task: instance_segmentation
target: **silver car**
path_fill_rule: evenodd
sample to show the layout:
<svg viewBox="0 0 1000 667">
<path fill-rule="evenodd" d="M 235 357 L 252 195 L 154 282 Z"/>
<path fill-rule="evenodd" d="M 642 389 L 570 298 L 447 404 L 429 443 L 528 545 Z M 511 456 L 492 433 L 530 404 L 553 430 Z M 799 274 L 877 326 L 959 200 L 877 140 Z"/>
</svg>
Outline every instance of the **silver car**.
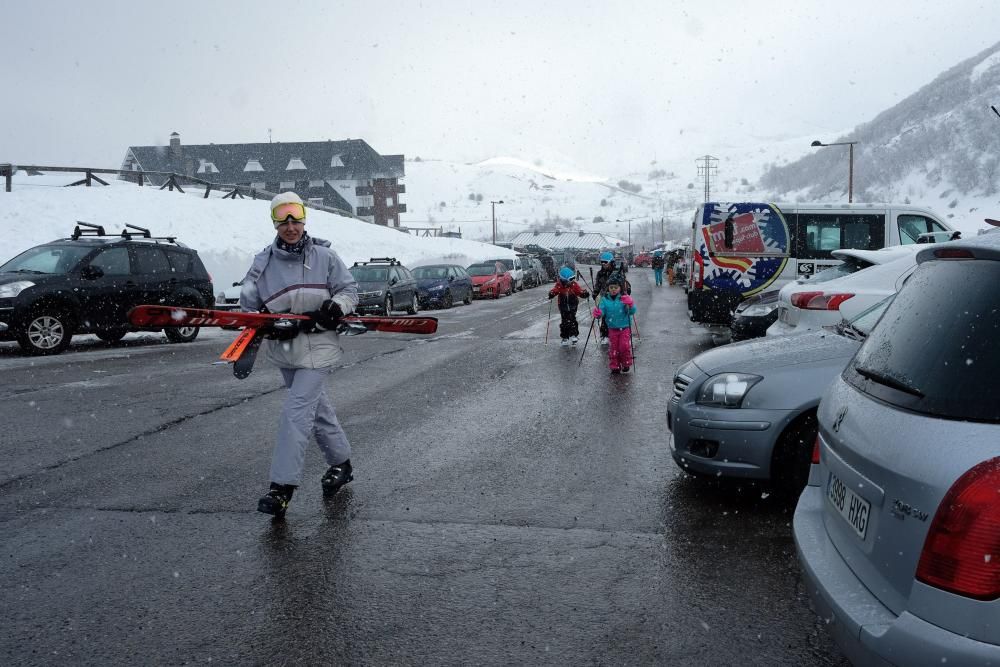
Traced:
<svg viewBox="0 0 1000 667">
<path fill-rule="evenodd" d="M 702 353 L 680 368 L 674 379 L 674 391 L 667 408 L 667 422 L 672 434 L 670 444 L 672 457 L 683 470 L 694 474 L 767 480 L 798 493 L 806 483 L 816 431 L 815 413 L 822 393 L 847 364 L 886 307 L 888 299 L 863 312 L 851 322 L 794 337 L 759 339 L 725 346 Z"/>
<path fill-rule="evenodd" d="M 1000 232 L 928 248 L 917 254 L 918 268 L 844 371 L 825 393 L 818 413 L 819 429 L 809 483 L 799 500 L 792 523 L 795 541 L 812 603 L 845 654 L 857 664 L 930 665 L 1000 665 L 1000 393 Z"/>
</svg>

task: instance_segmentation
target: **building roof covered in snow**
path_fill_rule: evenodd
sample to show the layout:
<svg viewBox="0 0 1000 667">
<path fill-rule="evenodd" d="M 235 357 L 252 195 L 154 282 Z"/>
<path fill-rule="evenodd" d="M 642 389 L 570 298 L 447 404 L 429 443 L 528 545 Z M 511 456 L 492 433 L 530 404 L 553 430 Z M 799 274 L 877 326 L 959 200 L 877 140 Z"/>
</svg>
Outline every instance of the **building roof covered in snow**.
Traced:
<svg viewBox="0 0 1000 667">
<path fill-rule="evenodd" d="M 509 241 L 514 247 L 534 245 L 550 248 L 554 250 L 571 249 L 601 250 L 619 247 L 627 247 L 628 242 L 602 233 L 577 231 L 556 231 L 552 232 L 522 232 Z"/>
</svg>

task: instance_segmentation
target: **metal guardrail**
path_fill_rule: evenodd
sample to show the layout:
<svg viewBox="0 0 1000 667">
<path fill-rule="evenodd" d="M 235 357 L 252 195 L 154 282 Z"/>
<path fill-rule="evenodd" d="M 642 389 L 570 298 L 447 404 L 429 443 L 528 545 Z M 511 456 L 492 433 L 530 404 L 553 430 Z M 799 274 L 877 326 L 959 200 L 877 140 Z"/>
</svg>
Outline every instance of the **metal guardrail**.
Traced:
<svg viewBox="0 0 1000 667">
<path fill-rule="evenodd" d="M 144 186 L 148 176 L 162 176 L 166 180 L 159 188 L 185 192 L 179 181 L 205 187 L 204 198 L 208 198 L 212 190 L 226 193 L 224 199 L 248 198 L 257 199 L 271 199 L 279 193 L 237 184 L 223 184 L 210 182 L 199 178 L 173 172 L 143 171 L 95 168 L 28 165 L 14 165 L 10 163 L 0 163 L 0 176 L 4 179 L 6 192 L 11 192 L 13 175 L 20 170 L 29 173 L 59 172 L 85 174 L 83 178 L 66 186 L 81 186 L 91 187 L 94 181 L 104 186 L 109 184 L 96 174 L 113 174 L 128 182 L 134 181 L 138 186 Z M 306 202 L 306 208 L 325 211 L 365 222 L 369 222 L 348 211 L 334 207 Z"/>
</svg>

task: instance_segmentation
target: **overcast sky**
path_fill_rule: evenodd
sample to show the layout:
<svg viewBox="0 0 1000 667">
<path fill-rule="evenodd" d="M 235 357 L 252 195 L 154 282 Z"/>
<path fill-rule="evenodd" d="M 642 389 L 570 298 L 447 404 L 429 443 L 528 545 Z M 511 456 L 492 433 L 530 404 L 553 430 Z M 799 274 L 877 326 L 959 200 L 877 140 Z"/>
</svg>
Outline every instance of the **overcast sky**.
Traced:
<svg viewBox="0 0 1000 667">
<path fill-rule="evenodd" d="M 647 166 L 652 159 L 679 159 L 797 135 L 830 140 L 903 99 L 950 67 L 998 42 L 1000 3 L 994 1 L 721 0 L 626 2 L 413 1 L 185 2 L 102 1 L 93 3 L 5 0 L 0 17 L 0 90 L 4 90 L 0 127 L 0 162 L 118 167 L 128 145 L 164 144 L 173 130 L 188 144 L 268 141 L 269 127 L 274 141 L 363 138 L 381 152 L 473 162 L 500 154 L 568 164 L 605 176 Z"/>
</svg>

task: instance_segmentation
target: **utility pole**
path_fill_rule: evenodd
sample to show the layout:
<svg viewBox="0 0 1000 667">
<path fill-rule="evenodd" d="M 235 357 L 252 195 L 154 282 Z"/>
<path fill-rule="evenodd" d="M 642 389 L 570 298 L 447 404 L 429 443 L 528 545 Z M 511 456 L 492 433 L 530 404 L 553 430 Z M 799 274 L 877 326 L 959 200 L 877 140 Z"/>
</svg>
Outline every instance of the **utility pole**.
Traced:
<svg viewBox="0 0 1000 667">
<path fill-rule="evenodd" d="M 695 161 L 698 162 L 698 175 L 704 178 L 704 201 L 707 202 L 710 200 L 710 193 L 712 178 L 717 174 L 718 166 L 717 168 L 718 158 L 706 154 Z"/>
<path fill-rule="evenodd" d="M 664 218 L 662 216 L 661 219 L 661 244 L 665 244 Z"/>
</svg>

